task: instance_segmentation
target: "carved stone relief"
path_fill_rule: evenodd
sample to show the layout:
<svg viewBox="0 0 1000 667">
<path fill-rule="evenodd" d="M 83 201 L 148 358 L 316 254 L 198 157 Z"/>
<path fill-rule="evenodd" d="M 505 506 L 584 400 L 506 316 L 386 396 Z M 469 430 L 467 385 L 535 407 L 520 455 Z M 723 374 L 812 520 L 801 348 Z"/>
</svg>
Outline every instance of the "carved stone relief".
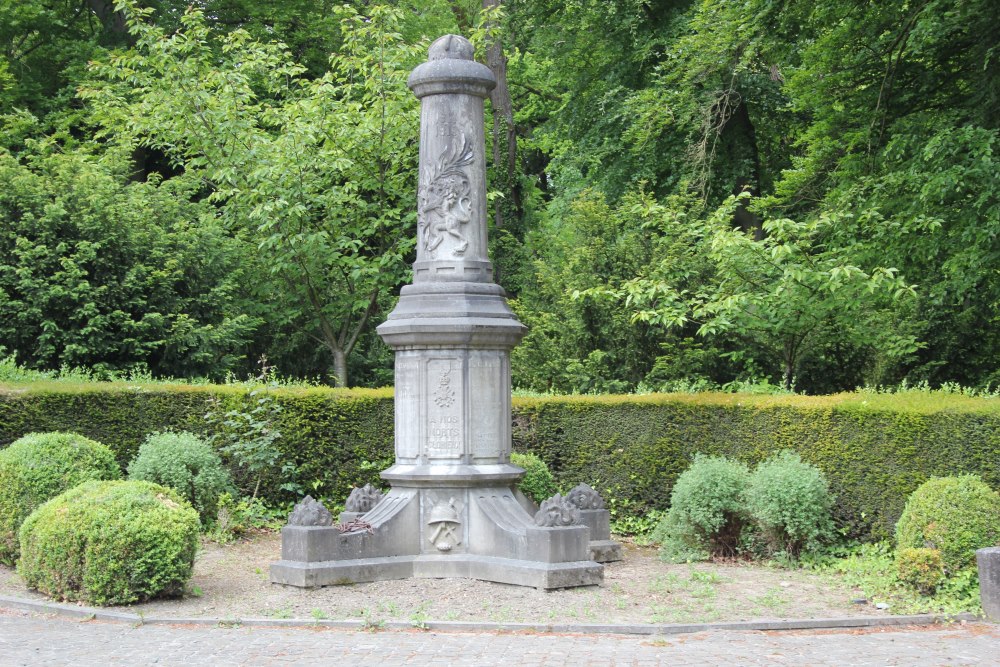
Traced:
<svg viewBox="0 0 1000 667">
<path fill-rule="evenodd" d="M 366 484 L 364 487 L 356 488 L 352 490 L 345 503 L 345 511 L 357 513 L 366 513 L 376 506 L 383 498 L 381 491 L 370 484 Z"/>
<path fill-rule="evenodd" d="M 330 526 L 334 523 L 332 515 L 322 503 L 308 495 L 296 504 L 288 520 L 288 525 L 297 526 Z"/>
<path fill-rule="evenodd" d="M 468 240 L 463 229 L 473 218 L 471 181 L 465 169 L 474 162 L 474 152 L 468 135 L 463 132 L 461 146 L 456 142 L 450 142 L 435 164 L 425 170 L 418 192 L 418 225 L 422 247 L 431 259 L 435 259 L 440 245 L 447 239 L 452 239 L 451 256 L 461 257 L 468 248 Z"/>
<path fill-rule="evenodd" d="M 605 509 L 605 503 L 599 494 L 591 487 L 585 483 L 581 483 L 569 491 L 566 495 L 566 500 L 580 509 L 585 510 L 590 510 Z"/>
<path fill-rule="evenodd" d="M 441 501 L 434 505 L 429 513 L 428 526 L 428 539 L 439 551 L 447 552 L 462 544 L 460 510 L 454 498 L 450 498 L 447 502 Z"/>
<path fill-rule="evenodd" d="M 579 509 L 561 495 L 557 494 L 542 502 L 539 510 L 535 515 L 535 524 L 540 527 L 553 527 L 574 525 L 579 523 L 580 515 Z"/>
</svg>

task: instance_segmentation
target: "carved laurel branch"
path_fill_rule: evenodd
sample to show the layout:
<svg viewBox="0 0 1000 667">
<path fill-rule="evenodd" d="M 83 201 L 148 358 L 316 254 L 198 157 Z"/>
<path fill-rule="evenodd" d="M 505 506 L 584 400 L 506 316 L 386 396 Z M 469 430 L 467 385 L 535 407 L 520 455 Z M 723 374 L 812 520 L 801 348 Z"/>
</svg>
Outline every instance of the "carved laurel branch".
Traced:
<svg viewBox="0 0 1000 667">
<path fill-rule="evenodd" d="M 467 133 L 463 131 L 461 149 L 455 150 L 456 144 L 449 145 L 441 154 L 436 164 L 432 165 L 425 173 L 427 177 L 425 181 L 425 187 L 428 187 L 440 179 L 450 175 L 460 175 L 468 178 L 463 168 L 472 164 L 475 156 L 472 144 Z"/>
</svg>

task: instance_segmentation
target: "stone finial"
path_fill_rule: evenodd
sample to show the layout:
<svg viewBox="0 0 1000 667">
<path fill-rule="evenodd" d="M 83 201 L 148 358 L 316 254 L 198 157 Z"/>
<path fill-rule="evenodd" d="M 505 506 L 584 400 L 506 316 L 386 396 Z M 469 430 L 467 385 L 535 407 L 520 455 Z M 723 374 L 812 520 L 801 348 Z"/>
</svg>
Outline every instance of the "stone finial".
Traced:
<svg viewBox="0 0 1000 667">
<path fill-rule="evenodd" d="M 605 503 L 600 495 L 591 487 L 585 483 L 581 483 L 569 491 L 566 495 L 566 500 L 577 507 L 582 510 L 598 510 L 607 508 Z"/>
<path fill-rule="evenodd" d="M 542 502 L 539 510 L 535 515 L 535 524 L 540 527 L 549 527 L 568 526 L 577 524 L 580 519 L 579 509 L 565 498 L 557 494 Z"/>
<path fill-rule="evenodd" d="M 296 504 L 288 519 L 288 525 L 297 526 L 330 526 L 334 523 L 332 515 L 322 503 L 308 495 Z"/>
<path fill-rule="evenodd" d="M 474 60 L 474 48 L 470 41 L 463 37 L 458 35 L 448 34 L 439 38 L 429 47 L 428 54 L 428 60 L 432 61 L 436 60 L 447 59 Z"/>
<path fill-rule="evenodd" d="M 345 503 L 345 511 L 364 514 L 374 508 L 383 498 L 381 491 L 370 484 L 366 484 L 364 487 L 356 488 L 352 490 Z"/>
</svg>

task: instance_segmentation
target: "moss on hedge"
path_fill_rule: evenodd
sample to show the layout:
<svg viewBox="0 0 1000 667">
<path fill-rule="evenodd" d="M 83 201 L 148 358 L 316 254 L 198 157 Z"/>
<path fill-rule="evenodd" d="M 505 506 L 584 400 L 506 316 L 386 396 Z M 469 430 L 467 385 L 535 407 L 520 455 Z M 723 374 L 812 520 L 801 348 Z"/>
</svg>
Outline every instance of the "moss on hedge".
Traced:
<svg viewBox="0 0 1000 667">
<path fill-rule="evenodd" d="M 728 456 L 755 465 L 777 450 L 792 449 L 825 473 L 836 499 L 835 516 L 856 536 L 889 537 L 910 493 L 932 476 L 976 473 L 995 489 L 1000 485 L 1000 400 L 930 392 L 910 392 L 893 395 L 856 393 L 817 397 L 716 394 L 514 398 L 514 449 L 535 452 L 546 462 L 564 489 L 584 481 L 599 489 L 615 514 L 625 515 L 667 508 L 673 483 L 697 453 Z M 125 466 L 149 432 L 168 429 L 205 433 L 206 400 L 216 395 L 229 407 L 249 399 L 241 386 L 128 385 L 123 383 L 34 383 L 23 385 L 0 384 L 0 447 L 29 431 L 71 429 L 110 445 Z M 391 390 L 337 390 L 317 388 L 279 388 L 273 393 L 282 407 L 280 447 L 299 468 L 299 481 L 311 491 L 334 498 L 345 497 L 353 485 L 379 481 L 378 472 L 392 463 L 393 413 Z M 276 487 L 264 490 L 275 498 Z"/>
</svg>

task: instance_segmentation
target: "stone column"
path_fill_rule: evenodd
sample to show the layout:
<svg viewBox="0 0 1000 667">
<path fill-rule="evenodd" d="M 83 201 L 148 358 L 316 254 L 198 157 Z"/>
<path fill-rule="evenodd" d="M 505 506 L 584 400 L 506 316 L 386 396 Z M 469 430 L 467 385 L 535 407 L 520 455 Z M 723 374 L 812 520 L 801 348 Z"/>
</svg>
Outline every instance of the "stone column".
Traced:
<svg viewBox="0 0 1000 667">
<path fill-rule="evenodd" d="M 483 102 L 496 83 L 488 67 L 473 61 L 473 46 L 462 37 L 450 35 L 438 39 L 429 49 L 429 60 L 414 70 L 407 83 L 421 102 L 420 173 L 418 191 L 418 244 L 412 284 L 403 287 L 398 305 L 377 332 L 396 352 L 396 428 L 395 443 L 396 465 L 382 474 L 386 480 L 404 482 L 488 478 L 495 482 L 515 482 L 522 472 L 510 464 L 510 352 L 526 331 L 507 306 L 503 289 L 493 283 L 492 268 L 487 256 L 486 168 Z"/>
<path fill-rule="evenodd" d="M 395 352 L 395 464 L 380 474 L 393 488 L 368 512 L 350 514 L 352 523 L 339 527 L 290 525 L 283 530 L 283 559 L 271 567 L 272 582 L 308 586 L 408 577 L 469 577 L 544 588 L 591 585 L 603 580 L 603 567 L 589 558 L 589 528 L 563 519 L 576 509 L 558 506 L 533 517 L 518 502 L 515 486 L 525 471 L 511 464 L 511 395 L 510 352 L 527 331 L 507 306 L 504 290 L 494 283 L 487 252 L 486 175 L 483 101 L 495 84 L 491 70 L 473 60 L 473 46 L 462 37 L 447 34 L 429 48 L 429 60 L 414 69 L 407 84 L 421 101 L 421 127 L 417 254 L 411 284 L 403 287 L 397 306 L 376 331 Z"/>
</svg>

